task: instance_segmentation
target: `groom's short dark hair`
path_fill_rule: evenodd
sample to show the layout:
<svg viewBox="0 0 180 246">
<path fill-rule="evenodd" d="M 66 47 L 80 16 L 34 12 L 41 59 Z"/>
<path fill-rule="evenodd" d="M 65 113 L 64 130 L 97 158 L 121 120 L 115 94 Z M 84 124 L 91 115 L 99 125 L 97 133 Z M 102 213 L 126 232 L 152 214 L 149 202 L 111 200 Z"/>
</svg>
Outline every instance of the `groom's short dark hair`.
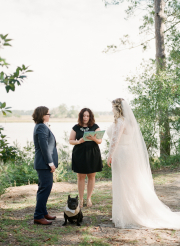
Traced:
<svg viewBox="0 0 180 246">
<path fill-rule="evenodd" d="M 35 109 L 33 114 L 32 115 L 33 119 L 36 124 L 42 123 L 44 122 L 43 117 L 43 116 L 47 114 L 49 109 L 47 107 L 43 106 L 40 106 Z"/>
<path fill-rule="evenodd" d="M 88 108 L 83 108 L 79 113 L 78 121 L 78 125 L 83 126 L 83 116 L 84 112 L 87 112 L 85 111 L 89 112 L 89 120 L 87 124 L 88 124 L 88 127 L 92 127 L 94 125 L 95 121 L 93 112 Z"/>
</svg>

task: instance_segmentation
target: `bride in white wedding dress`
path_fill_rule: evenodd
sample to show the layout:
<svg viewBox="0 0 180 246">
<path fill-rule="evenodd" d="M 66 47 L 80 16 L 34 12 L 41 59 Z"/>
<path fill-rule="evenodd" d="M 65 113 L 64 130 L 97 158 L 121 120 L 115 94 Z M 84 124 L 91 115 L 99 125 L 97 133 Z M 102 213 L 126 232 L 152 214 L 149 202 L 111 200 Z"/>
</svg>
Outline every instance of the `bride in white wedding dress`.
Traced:
<svg viewBox="0 0 180 246">
<path fill-rule="evenodd" d="M 119 98 L 111 102 L 112 103 L 115 121 L 108 129 L 107 133 L 110 139 L 110 144 L 109 155 L 107 163 L 112 169 L 112 193 L 113 197 L 112 214 L 112 220 L 116 227 L 125 228 L 140 228 L 144 227 L 151 228 L 159 228 L 180 229 L 180 213 L 173 212 L 164 204 L 160 201 L 156 194 L 154 189 L 153 180 L 150 167 L 148 154 L 146 146 L 140 130 L 138 124 L 130 107 L 124 99 Z"/>
</svg>

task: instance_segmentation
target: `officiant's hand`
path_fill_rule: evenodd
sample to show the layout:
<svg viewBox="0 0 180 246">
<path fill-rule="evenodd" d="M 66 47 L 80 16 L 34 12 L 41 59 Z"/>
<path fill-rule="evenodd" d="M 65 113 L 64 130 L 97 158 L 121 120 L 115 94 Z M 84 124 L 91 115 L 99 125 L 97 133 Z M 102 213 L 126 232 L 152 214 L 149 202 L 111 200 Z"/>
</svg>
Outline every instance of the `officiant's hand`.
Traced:
<svg viewBox="0 0 180 246">
<path fill-rule="evenodd" d="M 83 138 L 81 138 L 78 140 L 78 144 L 84 143 L 85 142 Z"/>
<path fill-rule="evenodd" d="M 91 136 L 91 135 L 85 138 L 87 138 L 88 139 L 96 142 L 97 138 L 96 139 L 96 134 L 93 136 Z"/>
<path fill-rule="evenodd" d="M 111 166 L 112 158 L 110 157 L 109 156 L 107 160 L 107 164 L 110 168 Z"/>
</svg>

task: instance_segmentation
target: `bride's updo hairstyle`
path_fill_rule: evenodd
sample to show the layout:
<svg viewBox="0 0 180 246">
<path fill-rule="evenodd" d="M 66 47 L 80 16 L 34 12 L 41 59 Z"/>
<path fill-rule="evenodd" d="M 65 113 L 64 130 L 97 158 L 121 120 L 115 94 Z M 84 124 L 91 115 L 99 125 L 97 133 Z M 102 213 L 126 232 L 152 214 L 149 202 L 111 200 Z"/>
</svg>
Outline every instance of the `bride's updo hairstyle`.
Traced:
<svg viewBox="0 0 180 246">
<path fill-rule="evenodd" d="M 123 115 L 122 102 L 124 99 L 122 98 L 118 98 L 112 101 L 112 105 L 115 110 L 114 109 L 115 113 L 114 111 L 114 118 L 116 124 L 118 118 L 125 116 Z"/>
</svg>

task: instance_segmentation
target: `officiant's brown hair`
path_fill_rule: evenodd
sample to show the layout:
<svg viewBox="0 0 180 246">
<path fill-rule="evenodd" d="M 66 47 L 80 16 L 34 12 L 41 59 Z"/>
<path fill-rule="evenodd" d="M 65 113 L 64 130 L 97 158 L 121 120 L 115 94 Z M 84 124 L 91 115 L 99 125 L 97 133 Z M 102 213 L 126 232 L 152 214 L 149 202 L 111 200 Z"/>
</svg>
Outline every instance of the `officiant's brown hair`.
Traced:
<svg viewBox="0 0 180 246">
<path fill-rule="evenodd" d="M 43 117 L 44 116 L 48 113 L 49 108 L 48 108 L 44 106 L 40 106 L 35 109 L 33 114 L 32 115 L 33 119 L 36 124 L 42 123 L 44 122 Z"/>
<path fill-rule="evenodd" d="M 78 121 L 78 125 L 83 126 L 83 116 L 84 112 L 87 112 L 85 111 L 89 112 L 89 120 L 87 124 L 88 124 L 88 127 L 92 127 L 94 125 L 95 121 L 93 112 L 88 108 L 84 108 L 79 112 Z"/>
</svg>

